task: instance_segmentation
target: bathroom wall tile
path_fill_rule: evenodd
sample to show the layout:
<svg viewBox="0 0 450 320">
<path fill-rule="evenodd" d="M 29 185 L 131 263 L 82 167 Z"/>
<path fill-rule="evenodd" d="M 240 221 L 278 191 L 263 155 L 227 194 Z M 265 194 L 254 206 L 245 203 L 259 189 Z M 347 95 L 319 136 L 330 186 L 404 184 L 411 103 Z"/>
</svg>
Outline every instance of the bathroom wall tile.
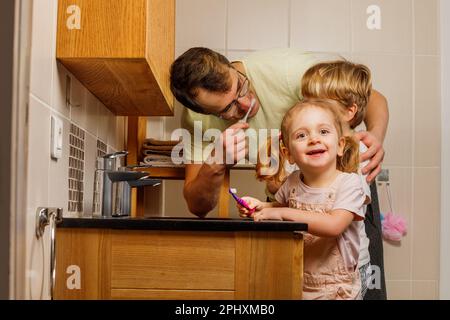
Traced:
<svg viewBox="0 0 450 320">
<path fill-rule="evenodd" d="M 278 47 L 287 47 L 289 39 L 288 37 L 289 29 L 288 19 L 289 13 L 289 0 L 249 0 L 245 1 L 237 0 L 229 0 L 228 5 L 228 49 L 235 50 L 260 49 Z"/>
<path fill-rule="evenodd" d="M 52 83 L 54 59 L 54 46 L 53 35 L 55 31 L 54 28 L 54 19 L 53 0 L 33 1 L 33 13 L 31 55 L 30 91 L 49 106 L 51 104 L 52 90 Z"/>
<path fill-rule="evenodd" d="M 423 56 L 416 56 L 415 67 L 415 126 L 414 130 L 415 136 L 415 166 L 424 167 L 433 167 L 440 166 L 441 158 L 441 123 L 440 92 L 440 59 L 437 57 Z"/>
<path fill-rule="evenodd" d="M 124 150 L 126 143 L 125 138 L 126 140 L 126 131 L 125 133 L 126 127 L 127 117 L 121 116 L 117 116 L 116 119 L 116 133 L 115 131 L 116 140 L 115 145 L 118 150 Z"/>
<path fill-rule="evenodd" d="M 116 116 L 112 113 L 111 113 L 108 115 L 107 122 L 108 133 L 107 138 L 107 144 L 113 147 L 113 148 L 117 149 L 117 138 L 116 134 L 117 126 L 117 121 Z"/>
<path fill-rule="evenodd" d="M 27 278 L 25 282 L 26 286 L 25 290 L 27 299 L 41 299 L 41 290 L 43 276 L 47 279 L 45 271 L 44 254 L 42 250 L 41 243 L 36 239 L 35 232 L 36 212 L 39 207 L 47 207 L 51 205 L 49 202 L 49 182 L 50 140 L 50 110 L 31 94 L 29 102 L 30 104 L 29 109 L 28 154 L 29 154 L 27 167 L 28 177 L 26 197 L 27 210 L 25 218 L 26 230 L 26 255 L 27 259 L 30 263 L 26 265 Z"/>
<path fill-rule="evenodd" d="M 48 206 L 48 183 L 50 152 L 50 110 L 33 96 L 30 96 L 29 119 L 29 147 L 28 154 L 30 155 L 28 159 L 28 201 L 29 209 L 36 210 L 37 206 Z"/>
<path fill-rule="evenodd" d="M 440 46 L 439 45 L 439 7 L 438 0 L 414 0 L 413 3 L 414 7 L 415 25 L 414 31 L 415 41 L 415 49 L 416 54 L 433 55 L 438 55 Z"/>
<path fill-rule="evenodd" d="M 181 104 L 177 101 L 175 101 L 174 108 L 174 116 L 172 117 L 165 117 L 164 120 L 164 132 L 165 130 L 164 137 L 165 139 L 170 140 L 173 132 L 178 129 L 181 128 L 181 116 L 184 108 L 182 104 Z"/>
<path fill-rule="evenodd" d="M 165 190 L 164 209 L 164 216 L 173 217 L 195 217 L 195 215 L 190 212 L 187 205 L 183 195 L 183 191 L 184 181 L 180 180 L 166 180 L 164 181 L 166 192 Z M 217 207 L 210 212 L 206 215 L 210 218 L 218 217 L 218 211 Z M 170 201 L 175 195 L 179 201 Z"/>
<path fill-rule="evenodd" d="M 145 216 L 154 216 L 159 217 L 164 216 L 163 207 L 163 201 L 164 187 L 162 182 L 159 186 L 146 187 L 144 191 L 145 195 L 144 196 L 144 200 Z"/>
<path fill-rule="evenodd" d="M 109 145 L 107 145 L 107 154 L 109 154 L 114 153 L 119 151 L 113 147 Z"/>
<path fill-rule="evenodd" d="M 410 300 L 411 298 L 411 281 L 386 281 L 386 285 L 387 295 L 388 300 Z"/>
<path fill-rule="evenodd" d="M 75 77 L 71 77 L 70 93 L 71 115 L 70 119 L 73 123 L 82 128 L 85 129 L 87 128 L 87 123 L 88 119 L 86 109 L 86 100 L 85 96 L 87 91 L 81 83 Z"/>
<path fill-rule="evenodd" d="M 438 281 L 413 281 L 412 284 L 412 299 L 417 300 L 435 300 L 439 299 L 439 288 Z"/>
<path fill-rule="evenodd" d="M 184 181 L 174 180 L 164 180 L 165 189 L 166 193 L 165 192 L 164 207 L 164 215 L 168 216 L 192 217 L 193 215 L 189 211 L 188 207 L 184 199 L 183 195 L 183 191 Z M 177 197 L 181 201 L 172 201 L 168 200 L 174 195 L 177 195 Z"/>
<path fill-rule="evenodd" d="M 362 55 L 354 54 L 354 60 L 367 65 L 372 70 L 373 87 L 387 98 L 389 111 L 389 122 L 387 134 L 384 141 L 384 147 L 386 152 L 384 160 L 384 165 L 406 167 L 412 165 L 412 146 L 413 136 L 412 119 L 413 109 L 412 88 L 413 84 L 412 71 L 412 57 L 385 55 Z"/>
<path fill-rule="evenodd" d="M 100 139 L 101 140 L 105 143 L 108 143 L 109 125 L 111 120 L 110 119 L 115 116 L 100 102 L 99 101 L 98 108 L 98 119 L 97 134 Z"/>
<path fill-rule="evenodd" d="M 291 0 L 290 27 L 290 46 L 310 51 L 351 52 L 351 37 L 350 0 L 324 0 L 320 1 L 308 0 Z"/>
<path fill-rule="evenodd" d="M 411 0 L 398 0 L 394 1 L 388 0 L 352 0 L 352 22 L 353 48 L 354 52 L 376 52 L 403 54 L 412 55 L 412 4 Z M 369 30 L 367 26 L 367 21 L 373 15 L 371 11 L 367 13 L 368 8 L 373 5 L 378 6 L 381 12 L 381 30 Z"/>
<path fill-rule="evenodd" d="M 163 200 L 164 206 L 164 215 L 167 217 L 195 217 L 195 215 L 190 212 L 183 195 L 184 180 L 164 180 L 165 188 L 165 199 Z M 213 218 L 218 216 L 218 212 L 217 207 L 215 209 L 208 213 L 208 218 Z M 177 199 L 180 199 L 177 201 L 171 201 L 173 198 L 175 194 Z"/>
<path fill-rule="evenodd" d="M 440 169 L 436 168 L 415 168 L 414 187 L 413 230 L 413 246 L 412 275 L 414 280 L 439 280 L 440 231 Z"/>
<path fill-rule="evenodd" d="M 227 4 L 227 0 L 177 0 L 176 5 L 176 46 L 189 47 L 202 46 L 217 49 L 225 49 L 226 24 Z"/>
<path fill-rule="evenodd" d="M 50 206 L 63 208 L 63 212 L 68 213 L 68 178 L 69 156 L 70 148 L 69 144 L 70 122 L 66 119 L 60 117 L 57 115 L 63 122 L 63 144 L 62 157 L 59 159 L 51 159 L 50 154 L 49 155 L 49 173 L 48 177 L 49 183 L 49 202 Z"/>
<path fill-rule="evenodd" d="M 86 132 L 85 139 L 85 148 L 84 171 L 84 182 L 83 215 L 86 216 L 91 216 L 93 211 L 94 180 L 95 175 L 97 152 L 97 138 Z"/>
<path fill-rule="evenodd" d="M 67 77 L 73 76 L 70 73 L 63 65 L 59 63 L 55 59 L 53 70 L 53 87 L 51 107 L 59 112 L 69 119 L 70 115 L 70 106 L 66 102 L 66 89 Z"/>
<path fill-rule="evenodd" d="M 260 182 L 255 179 L 255 170 L 230 170 L 230 187 L 236 189 L 239 196 L 250 196 L 264 201 L 266 200 L 265 187 L 265 183 Z M 239 217 L 239 213 L 234 200 L 230 195 L 229 200 L 229 210 L 230 216 L 235 218 Z"/>
<path fill-rule="evenodd" d="M 92 93 L 86 90 L 85 97 L 84 106 L 85 104 L 86 122 L 86 126 L 85 130 L 94 136 L 97 136 L 98 132 L 98 110 L 100 102 L 99 101 Z"/>
<path fill-rule="evenodd" d="M 406 221 L 409 227 L 408 232 L 399 242 L 384 241 L 384 258 L 386 279 L 391 280 L 410 280 L 412 272 L 410 263 L 411 259 L 411 242 L 413 237 L 413 233 L 411 228 L 412 208 L 412 168 L 397 168 L 383 167 L 389 170 L 389 177 L 390 183 L 389 187 L 382 183 L 377 185 L 378 195 L 379 199 L 380 211 L 384 214 L 391 212 L 403 217 Z M 391 206 L 389 203 L 389 191 L 392 201 Z"/>
</svg>

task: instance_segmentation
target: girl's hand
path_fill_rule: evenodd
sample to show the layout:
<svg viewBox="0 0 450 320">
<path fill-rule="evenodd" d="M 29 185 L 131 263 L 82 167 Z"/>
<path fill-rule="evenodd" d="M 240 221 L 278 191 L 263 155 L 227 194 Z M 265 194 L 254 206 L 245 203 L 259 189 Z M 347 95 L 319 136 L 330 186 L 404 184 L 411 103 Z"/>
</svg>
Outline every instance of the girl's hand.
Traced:
<svg viewBox="0 0 450 320">
<path fill-rule="evenodd" d="M 254 221 L 269 220 L 283 220 L 280 212 L 279 208 L 266 208 L 254 213 L 252 216 L 254 220 Z"/>
<path fill-rule="evenodd" d="M 255 212 L 263 209 L 263 202 L 255 198 L 249 197 L 242 197 L 242 201 L 243 199 L 248 205 L 251 209 L 255 209 L 252 211 L 250 211 L 244 207 L 237 203 L 237 207 L 239 211 L 241 217 L 245 217 L 252 216 L 253 212 Z"/>
</svg>

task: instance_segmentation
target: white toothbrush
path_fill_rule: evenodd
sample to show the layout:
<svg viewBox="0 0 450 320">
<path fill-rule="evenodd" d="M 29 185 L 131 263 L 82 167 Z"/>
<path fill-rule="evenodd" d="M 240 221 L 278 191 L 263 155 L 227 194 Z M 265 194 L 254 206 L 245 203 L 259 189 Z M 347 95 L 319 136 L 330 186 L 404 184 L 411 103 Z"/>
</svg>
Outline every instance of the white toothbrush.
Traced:
<svg viewBox="0 0 450 320">
<path fill-rule="evenodd" d="M 239 123 L 246 123 L 247 121 L 247 119 L 255 104 L 256 103 L 256 99 L 254 97 L 251 101 L 250 107 L 247 112 L 243 118 L 239 120 Z"/>
</svg>

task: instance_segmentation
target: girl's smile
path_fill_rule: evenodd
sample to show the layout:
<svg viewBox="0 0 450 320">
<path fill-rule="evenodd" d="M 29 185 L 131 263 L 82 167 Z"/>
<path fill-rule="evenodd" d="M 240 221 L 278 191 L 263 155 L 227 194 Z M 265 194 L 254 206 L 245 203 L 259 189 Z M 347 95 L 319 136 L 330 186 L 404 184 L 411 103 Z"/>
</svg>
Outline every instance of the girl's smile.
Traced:
<svg viewBox="0 0 450 320">
<path fill-rule="evenodd" d="M 338 154 L 342 152 L 339 141 L 337 130 L 331 113 L 323 109 L 311 106 L 304 109 L 292 117 L 290 129 L 289 158 L 291 163 L 295 162 L 301 169 L 336 168 L 336 158 Z"/>
</svg>

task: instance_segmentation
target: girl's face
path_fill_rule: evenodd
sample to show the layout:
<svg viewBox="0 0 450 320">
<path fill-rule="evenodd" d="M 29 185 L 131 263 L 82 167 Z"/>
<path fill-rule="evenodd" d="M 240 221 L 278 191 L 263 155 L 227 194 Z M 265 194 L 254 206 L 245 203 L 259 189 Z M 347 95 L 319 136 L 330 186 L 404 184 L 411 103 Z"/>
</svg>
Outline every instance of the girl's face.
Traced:
<svg viewBox="0 0 450 320">
<path fill-rule="evenodd" d="M 303 170 L 336 167 L 336 163 L 337 155 L 341 156 L 343 152 L 344 142 L 343 138 L 340 139 L 335 125 L 333 114 L 329 111 L 318 107 L 309 106 L 304 108 L 292 116 L 290 126 L 288 130 L 289 138 L 289 144 L 287 152 L 288 158 L 291 163 L 295 163 Z"/>
</svg>

